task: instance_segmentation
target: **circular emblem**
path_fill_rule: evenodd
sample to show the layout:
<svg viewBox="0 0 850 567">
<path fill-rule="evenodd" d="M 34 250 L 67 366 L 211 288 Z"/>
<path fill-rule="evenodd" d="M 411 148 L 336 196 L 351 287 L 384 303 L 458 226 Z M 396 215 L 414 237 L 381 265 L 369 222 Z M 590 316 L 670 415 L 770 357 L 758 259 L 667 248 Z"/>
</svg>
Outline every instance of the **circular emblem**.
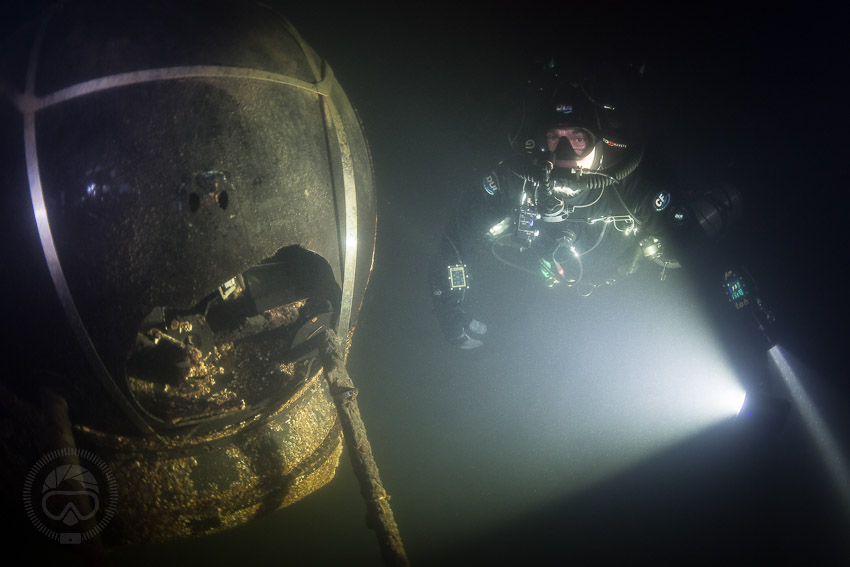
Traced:
<svg viewBox="0 0 850 567">
<path fill-rule="evenodd" d="M 23 499 L 26 512 L 35 527 L 44 535 L 60 543 L 69 544 L 78 544 L 94 537 L 102 531 L 114 515 L 117 505 L 117 484 L 108 466 L 89 451 L 67 448 L 54 451 L 42 457 L 30 470 L 24 482 Z"/>
<path fill-rule="evenodd" d="M 660 212 L 667 208 L 670 202 L 671 198 L 670 193 L 662 191 L 657 194 L 654 199 L 654 207 L 656 211 Z"/>
<path fill-rule="evenodd" d="M 482 182 L 484 190 L 490 195 L 495 195 L 499 190 L 499 186 L 497 178 L 494 172 L 484 178 Z"/>
</svg>

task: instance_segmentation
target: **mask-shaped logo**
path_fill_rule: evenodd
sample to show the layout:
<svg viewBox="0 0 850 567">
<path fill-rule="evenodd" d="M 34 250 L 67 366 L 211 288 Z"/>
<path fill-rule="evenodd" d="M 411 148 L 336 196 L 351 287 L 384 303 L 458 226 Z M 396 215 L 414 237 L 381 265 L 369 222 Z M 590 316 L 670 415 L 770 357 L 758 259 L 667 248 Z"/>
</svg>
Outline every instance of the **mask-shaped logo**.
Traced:
<svg viewBox="0 0 850 567">
<path fill-rule="evenodd" d="M 45 535 L 61 543 L 80 543 L 97 535 L 106 525 L 114 514 L 117 503 L 117 484 L 106 464 L 89 452 L 72 449 L 62 449 L 44 456 L 31 469 L 25 480 L 23 498 L 27 514 L 35 527 Z"/>
</svg>

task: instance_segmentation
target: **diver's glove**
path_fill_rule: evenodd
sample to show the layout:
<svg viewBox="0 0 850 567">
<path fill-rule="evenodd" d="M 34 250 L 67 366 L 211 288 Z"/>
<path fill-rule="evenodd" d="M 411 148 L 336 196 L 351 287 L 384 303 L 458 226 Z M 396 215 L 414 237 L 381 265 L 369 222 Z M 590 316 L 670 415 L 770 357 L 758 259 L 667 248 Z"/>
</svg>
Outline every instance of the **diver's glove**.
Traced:
<svg viewBox="0 0 850 567">
<path fill-rule="evenodd" d="M 523 158 L 520 163 L 515 163 L 511 165 L 511 170 L 519 177 L 541 191 L 547 194 L 552 194 L 551 173 L 554 165 L 549 161 L 540 157 Z"/>
<path fill-rule="evenodd" d="M 469 350 L 483 346 L 483 341 L 470 337 L 469 333 L 479 336 L 483 336 L 487 331 L 487 326 L 482 322 L 475 319 L 472 319 L 459 337 L 455 341 L 458 347 L 464 350 Z"/>
<path fill-rule="evenodd" d="M 472 318 L 468 326 L 469 331 L 473 333 L 478 335 L 482 335 L 486 334 L 487 330 L 487 326 L 482 322 Z"/>
<path fill-rule="evenodd" d="M 469 350 L 483 346 L 483 342 L 479 340 L 470 338 L 468 334 L 464 333 L 462 336 L 462 341 L 458 344 L 459 348 L 465 350 Z"/>
<path fill-rule="evenodd" d="M 536 171 L 534 186 L 535 186 L 535 199 L 538 206 L 541 211 L 554 210 L 560 202 L 554 195 L 553 181 L 552 176 L 553 164 L 547 160 L 538 159 L 533 161 L 533 167 Z"/>
</svg>

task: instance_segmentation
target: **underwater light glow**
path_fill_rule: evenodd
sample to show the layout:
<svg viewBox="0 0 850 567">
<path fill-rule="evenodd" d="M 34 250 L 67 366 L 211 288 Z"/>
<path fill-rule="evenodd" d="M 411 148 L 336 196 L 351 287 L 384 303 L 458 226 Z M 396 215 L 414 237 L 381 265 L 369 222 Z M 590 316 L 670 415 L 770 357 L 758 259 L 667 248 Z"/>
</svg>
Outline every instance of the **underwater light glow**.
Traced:
<svg viewBox="0 0 850 567">
<path fill-rule="evenodd" d="M 740 388 L 733 388 L 722 393 L 722 398 L 718 400 L 724 408 L 728 408 L 732 415 L 739 415 L 744 405 L 746 398 L 746 393 Z"/>
<path fill-rule="evenodd" d="M 458 501 L 468 498 L 471 520 L 464 522 L 463 534 L 488 532 L 497 526 L 510 527 L 517 518 L 589 491 L 636 468 L 692 442 L 698 444 L 713 438 L 710 431 L 738 431 L 732 425 L 740 410 L 746 394 L 735 365 L 687 279 L 672 279 L 662 293 L 644 292 L 640 282 L 622 290 L 627 296 L 608 294 L 598 303 L 576 301 L 574 295 L 560 302 L 561 295 L 546 296 L 537 310 L 507 307 L 513 333 L 500 338 L 498 353 L 469 361 L 469 395 L 453 401 L 466 426 L 458 436 L 456 464 L 468 471 L 465 488 L 456 495 Z M 472 505 L 478 495 L 494 505 Z"/>
<path fill-rule="evenodd" d="M 549 434 L 541 441 L 550 448 L 550 455 L 564 454 L 557 464 L 565 471 L 561 494 L 575 492 L 607 478 L 737 417 L 745 400 L 745 390 L 708 320 L 699 309 L 676 307 L 675 301 L 660 301 L 655 305 L 634 306 L 635 312 L 644 312 L 648 321 L 664 321 L 647 333 L 626 324 L 612 328 L 609 321 L 601 320 L 582 336 L 583 357 L 563 357 L 559 368 L 557 355 L 551 362 L 553 377 L 545 405 L 553 408 L 552 413 L 540 412 L 538 426 Z M 565 320 L 561 331 L 537 340 L 536 346 L 556 353 L 572 321 Z"/>
</svg>

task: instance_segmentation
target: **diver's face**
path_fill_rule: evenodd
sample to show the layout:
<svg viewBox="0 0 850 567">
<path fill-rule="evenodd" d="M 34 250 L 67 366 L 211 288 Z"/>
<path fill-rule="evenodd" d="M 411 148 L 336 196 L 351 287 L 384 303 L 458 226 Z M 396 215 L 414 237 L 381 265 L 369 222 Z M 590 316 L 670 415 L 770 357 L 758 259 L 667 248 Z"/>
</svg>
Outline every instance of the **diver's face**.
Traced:
<svg viewBox="0 0 850 567">
<path fill-rule="evenodd" d="M 567 138 L 573 149 L 579 157 L 583 157 L 587 149 L 588 143 L 588 135 L 584 130 L 576 128 L 554 128 L 547 131 L 546 136 L 547 145 L 550 152 L 554 152 L 561 138 Z"/>
</svg>

